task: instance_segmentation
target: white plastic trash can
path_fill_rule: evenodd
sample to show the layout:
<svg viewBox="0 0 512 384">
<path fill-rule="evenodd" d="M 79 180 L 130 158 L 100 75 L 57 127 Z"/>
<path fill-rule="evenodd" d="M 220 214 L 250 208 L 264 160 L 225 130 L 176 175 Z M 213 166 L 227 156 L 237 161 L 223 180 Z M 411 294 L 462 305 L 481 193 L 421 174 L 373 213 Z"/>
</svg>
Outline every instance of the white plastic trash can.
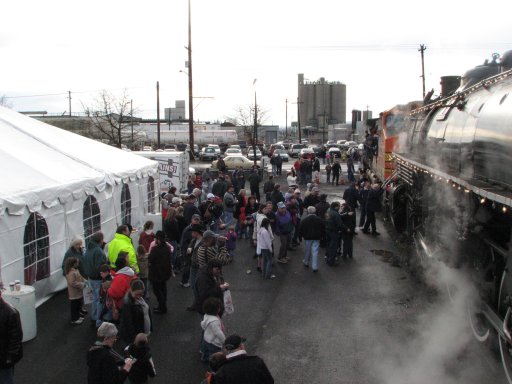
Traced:
<svg viewBox="0 0 512 384">
<path fill-rule="evenodd" d="M 18 291 L 10 291 L 9 289 L 2 291 L 2 298 L 19 311 L 20 315 L 23 333 L 23 342 L 30 340 L 36 337 L 37 331 L 35 300 L 35 291 L 34 287 L 26 285 L 21 285 L 21 289 Z"/>
</svg>

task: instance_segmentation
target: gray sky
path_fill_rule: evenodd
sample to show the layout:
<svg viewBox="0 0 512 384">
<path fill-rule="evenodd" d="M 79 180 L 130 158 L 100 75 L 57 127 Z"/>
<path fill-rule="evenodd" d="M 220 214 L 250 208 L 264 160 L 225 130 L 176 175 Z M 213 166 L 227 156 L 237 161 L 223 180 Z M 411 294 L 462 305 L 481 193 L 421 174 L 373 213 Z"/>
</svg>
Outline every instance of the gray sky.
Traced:
<svg viewBox="0 0 512 384">
<path fill-rule="evenodd" d="M 462 74 L 468 69 L 480 64 L 494 52 L 501 53 L 512 48 L 511 1 L 496 0 L 487 11 L 464 1 L 409 1 L 261 0 L 251 2 L 244 0 L 191 0 L 194 95 L 206 99 L 195 99 L 194 118 L 204 121 L 224 120 L 226 116 L 234 115 L 236 107 L 253 104 L 255 90 L 259 105 L 268 111 L 266 124 L 286 125 L 285 100 L 288 99 L 288 125 L 296 116 L 297 74 L 302 72 L 309 81 L 324 77 L 329 81 L 339 81 L 347 85 L 347 121 L 352 109 L 371 109 L 375 114 L 396 104 L 420 99 L 422 94 L 420 44 L 426 44 L 425 59 L 426 88 L 439 91 L 440 76 Z M 174 100 L 188 98 L 188 78 L 182 73 L 187 57 L 187 0 L 147 1 L 91 0 L 86 2 L 54 0 L 18 0 L 3 3 L 0 27 L 0 56 L 2 60 L 0 79 L 0 96 L 52 95 L 48 96 L 10 98 L 9 103 L 17 110 L 46 110 L 54 114 L 68 111 L 67 91 L 72 91 L 72 111 L 80 113 L 103 88 L 118 94 L 126 89 L 140 115 L 156 118 L 156 81 L 160 81 L 160 105 L 162 118 L 164 107 L 174 106 Z"/>
</svg>

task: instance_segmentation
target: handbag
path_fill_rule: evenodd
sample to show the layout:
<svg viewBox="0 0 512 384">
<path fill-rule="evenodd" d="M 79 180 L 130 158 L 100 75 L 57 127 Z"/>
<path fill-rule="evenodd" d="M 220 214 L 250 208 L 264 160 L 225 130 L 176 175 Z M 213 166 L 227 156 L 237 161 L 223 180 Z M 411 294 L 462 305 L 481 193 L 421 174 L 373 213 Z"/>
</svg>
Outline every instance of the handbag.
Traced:
<svg viewBox="0 0 512 384">
<path fill-rule="evenodd" d="M 89 304 L 93 302 L 93 292 L 92 288 L 88 285 L 85 285 L 83 289 L 83 301 L 85 305 Z"/>
<path fill-rule="evenodd" d="M 230 290 L 225 290 L 223 294 L 224 308 L 225 313 L 228 314 L 233 314 L 234 312 L 234 307 Z"/>
</svg>

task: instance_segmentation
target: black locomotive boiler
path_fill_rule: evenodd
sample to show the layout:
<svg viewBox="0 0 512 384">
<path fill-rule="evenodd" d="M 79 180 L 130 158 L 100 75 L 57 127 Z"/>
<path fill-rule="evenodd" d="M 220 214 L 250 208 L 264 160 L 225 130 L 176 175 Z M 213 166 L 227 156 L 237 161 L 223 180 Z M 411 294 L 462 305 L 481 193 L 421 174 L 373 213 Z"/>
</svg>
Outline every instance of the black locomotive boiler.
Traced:
<svg viewBox="0 0 512 384">
<path fill-rule="evenodd" d="M 395 155 L 395 172 L 388 182 L 386 201 L 387 211 L 396 230 L 412 241 L 419 253 L 426 258 L 434 255 L 456 268 L 466 268 L 479 293 L 477 305 L 471 305 L 468 313 L 472 329 L 478 341 L 487 342 L 494 337 L 497 341 L 508 381 L 512 384 L 512 218 L 511 214 L 512 204 L 512 50 L 501 56 L 493 55 L 493 60 L 471 70 L 459 79 L 451 77 L 442 79 L 446 86 L 438 99 L 425 101 L 424 106 L 411 112 L 408 118 L 406 135 Z"/>
</svg>

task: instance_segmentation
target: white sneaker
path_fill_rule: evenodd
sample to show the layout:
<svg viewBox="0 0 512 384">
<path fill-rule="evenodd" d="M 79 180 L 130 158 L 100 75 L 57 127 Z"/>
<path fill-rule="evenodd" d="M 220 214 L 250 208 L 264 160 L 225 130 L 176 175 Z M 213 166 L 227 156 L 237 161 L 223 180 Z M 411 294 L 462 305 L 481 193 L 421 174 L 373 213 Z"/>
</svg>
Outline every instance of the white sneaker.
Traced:
<svg viewBox="0 0 512 384">
<path fill-rule="evenodd" d="M 78 325 L 83 323 L 84 319 L 85 318 L 81 317 L 75 321 L 71 321 L 71 324 Z"/>
</svg>

